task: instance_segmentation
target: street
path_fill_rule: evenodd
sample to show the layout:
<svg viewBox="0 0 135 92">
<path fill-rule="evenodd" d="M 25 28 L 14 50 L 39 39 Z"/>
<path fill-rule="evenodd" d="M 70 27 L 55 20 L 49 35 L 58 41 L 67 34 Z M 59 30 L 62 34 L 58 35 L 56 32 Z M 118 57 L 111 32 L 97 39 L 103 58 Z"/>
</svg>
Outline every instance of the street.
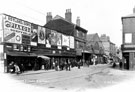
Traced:
<svg viewBox="0 0 135 92">
<path fill-rule="evenodd" d="M 110 68 L 110 66 L 106 64 L 102 64 L 104 65 L 98 64 L 100 65 L 93 65 L 89 67 L 81 67 L 81 69 L 76 68 L 78 67 L 72 68 L 71 67 L 71 71 L 65 71 L 67 70 L 59 71 L 51 70 L 47 71 L 43 70 L 37 71 L 32 71 L 26 72 L 22 74 L 18 75 L 14 74 L 11 74 L 11 77 L 16 79 L 23 83 L 30 84 L 36 86 L 40 86 L 44 88 L 54 89 L 71 90 L 71 89 L 84 88 L 89 89 L 94 88 L 102 88 L 115 85 L 116 84 L 118 84 L 124 81 L 128 80 L 134 76 L 134 71 L 128 71 L 116 69 Z"/>
</svg>

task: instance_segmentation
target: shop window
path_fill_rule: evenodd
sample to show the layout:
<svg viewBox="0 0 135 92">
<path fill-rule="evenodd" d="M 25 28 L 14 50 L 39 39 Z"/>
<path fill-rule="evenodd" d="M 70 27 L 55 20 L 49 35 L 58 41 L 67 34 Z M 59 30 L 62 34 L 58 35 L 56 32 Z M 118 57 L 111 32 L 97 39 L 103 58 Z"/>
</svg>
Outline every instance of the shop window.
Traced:
<svg viewBox="0 0 135 92">
<path fill-rule="evenodd" d="M 125 33 L 125 43 L 132 43 L 132 33 Z"/>
</svg>

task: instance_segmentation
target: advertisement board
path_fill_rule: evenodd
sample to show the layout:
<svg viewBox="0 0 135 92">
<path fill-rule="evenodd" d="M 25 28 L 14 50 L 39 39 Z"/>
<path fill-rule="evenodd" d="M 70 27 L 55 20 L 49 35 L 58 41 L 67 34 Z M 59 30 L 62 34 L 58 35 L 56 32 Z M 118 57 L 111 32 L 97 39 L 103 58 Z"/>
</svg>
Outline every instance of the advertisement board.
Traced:
<svg viewBox="0 0 135 92">
<path fill-rule="evenodd" d="M 69 36 L 70 44 L 70 48 L 74 49 L 74 37 L 73 36 Z"/>
<path fill-rule="evenodd" d="M 58 49 L 62 49 L 62 46 L 61 48 L 62 44 L 62 34 L 61 33 L 57 33 L 57 43 Z"/>
<path fill-rule="evenodd" d="M 62 44 L 62 34 L 61 33 L 57 33 L 57 46 L 61 46 Z"/>
<path fill-rule="evenodd" d="M 28 36 L 30 36 L 31 32 L 31 23 L 28 22 L 14 17 L 8 15 L 4 15 L 3 18 L 3 25 L 4 29 L 3 27 L 4 33 L 4 42 L 12 43 L 16 43 L 21 44 L 22 42 L 22 34 Z M 28 40 L 30 41 L 30 39 L 25 39 Z"/>
<path fill-rule="evenodd" d="M 45 44 L 45 28 L 44 28 L 40 26 L 38 26 L 38 43 L 43 44 Z"/>
<path fill-rule="evenodd" d="M 51 45 L 57 45 L 57 32 L 53 30 L 51 30 Z"/>
<path fill-rule="evenodd" d="M 38 38 L 38 33 L 37 35 L 38 29 L 38 25 L 32 24 L 31 25 L 31 45 L 33 46 L 37 46 Z"/>
<path fill-rule="evenodd" d="M 62 46 L 68 46 L 69 48 L 69 36 L 63 35 L 62 33 Z"/>
<path fill-rule="evenodd" d="M 4 42 L 3 41 L 3 31 L 2 24 L 3 18 L 2 17 L 4 16 L 0 15 L 0 43 Z"/>
<path fill-rule="evenodd" d="M 51 30 L 47 29 L 46 30 L 46 47 L 51 48 Z"/>
</svg>

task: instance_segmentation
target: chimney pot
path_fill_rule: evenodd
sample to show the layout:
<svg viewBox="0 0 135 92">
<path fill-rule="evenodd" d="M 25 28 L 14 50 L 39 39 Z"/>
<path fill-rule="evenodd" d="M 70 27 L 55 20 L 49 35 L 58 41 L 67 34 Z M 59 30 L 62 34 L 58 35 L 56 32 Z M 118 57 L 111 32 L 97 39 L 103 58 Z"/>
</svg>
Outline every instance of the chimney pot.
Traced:
<svg viewBox="0 0 135 92">
<path fill-rule="evenodd" d="M 52 15 L 51 12 L 47 12 L 46 21 L 46 23 L 50 21 L 52 19 Z"/>
<path fill-rule="evenodd" d="M 66 9 L 65 18 L 65 20 L 69 21 L 67 22 L 72 22 L 72 16 L 71 9 Z"/>
</svg>

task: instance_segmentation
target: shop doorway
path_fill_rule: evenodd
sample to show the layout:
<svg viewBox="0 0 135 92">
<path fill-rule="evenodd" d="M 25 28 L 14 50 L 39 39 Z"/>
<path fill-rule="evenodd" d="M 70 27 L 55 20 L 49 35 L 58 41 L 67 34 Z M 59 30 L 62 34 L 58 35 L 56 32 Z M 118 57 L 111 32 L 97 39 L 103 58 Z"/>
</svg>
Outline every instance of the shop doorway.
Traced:
<svg viewBox="0 0 135 92">
<path fill-rule="evenodd" d="M 130 63 L 129 58 L 129 53 L 123 53 L 124 59 L 125 57 L 124 65 L 124 69 L 130 70 L 129 69 L 129 61 Z"/>
</svg>

